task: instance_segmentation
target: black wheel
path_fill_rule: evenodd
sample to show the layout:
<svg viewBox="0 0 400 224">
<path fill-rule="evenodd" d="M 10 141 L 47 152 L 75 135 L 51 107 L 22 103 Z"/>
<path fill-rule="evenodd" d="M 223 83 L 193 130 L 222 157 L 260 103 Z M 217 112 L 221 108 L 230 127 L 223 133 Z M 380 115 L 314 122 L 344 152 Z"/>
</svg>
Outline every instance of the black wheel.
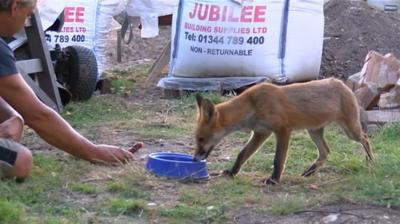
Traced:
<svg viewBox="0 0 400 224">
<path fill-rule="evenodd" d="M 68 59 L 66 62 L 68 74 L 66 78 L 64 76 L 66 88 L 71 92 L 73 100 L 86 100 L 90 98 L 95 90 L 97 82 L 98 73 L 97 66 L 97 61 L 93 51 L 85 47 L 81 46 L 69 46 L 64 49 Z"/>
</svg>

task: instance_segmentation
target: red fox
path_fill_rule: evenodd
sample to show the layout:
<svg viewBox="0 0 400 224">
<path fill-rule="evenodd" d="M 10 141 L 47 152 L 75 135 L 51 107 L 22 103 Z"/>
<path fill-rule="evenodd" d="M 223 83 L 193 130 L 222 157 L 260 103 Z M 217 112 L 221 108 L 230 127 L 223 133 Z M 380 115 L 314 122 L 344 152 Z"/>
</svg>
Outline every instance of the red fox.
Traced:
<svg viewBox="0 0 400 224">
<path fill-rule="evenodd" d="M 319 80 L 280 86 L 268 83 L 263 83 L 250 87 L 241 94 L 225 102 L 215 105 L 210 100 L 202 98 L 200 94 L 196 95 L 198 110 L 195 134 L 196 146 L 193 159 L 198 161 L 205 159 L 224 136 L 241 129 L 248 129 L 252 131 L 251 137 L 238 155 L 233 167 L 229 170 L 224 171 L 224 174 L 233 177 L 239 172 L 242 166 L 257 149 L 274 133 L 277 140 L 272 177 L 266 178 L 264 184 L 279 184 L 286 160 L 290 136 L 293 130 L 306 129 L 319 151 L 318 157 L 314 163 L 302 173 L 302 176 L 309 176 L 319 169 L 323 164 L 330 150 L 323 136 L 324 128 L 328 123 L 337 122 L 350 139 L 361 143 L 367 155 L 367 161 L 373 161 L 374 157 L 368 136 L 362 130 L 360 119 L 360 109 L 356 98 L 352 91 L 341 81 L 333 78 L 328 79 Z"/>
</svg>

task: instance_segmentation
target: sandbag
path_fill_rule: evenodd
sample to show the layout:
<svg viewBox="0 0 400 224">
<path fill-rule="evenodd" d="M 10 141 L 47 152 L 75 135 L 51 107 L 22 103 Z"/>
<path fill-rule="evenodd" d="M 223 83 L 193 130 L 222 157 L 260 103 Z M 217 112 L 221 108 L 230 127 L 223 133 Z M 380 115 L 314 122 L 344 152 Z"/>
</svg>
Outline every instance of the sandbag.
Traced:
<svg viewBox="0 0 400 224">
<path fill-rule="evenodd" d="M 186 78 L 196 80 L 200 78 L 219 78 L 237 80 L 238 77 L 247 77 L 246 85 L 251 77 L 258 81 L 264 77 L 276 82 L 294 82 L 314 79 L 318 77 L 321 62 L 324 24 L 323 7 L 324 1 L 318 0 L 287 0 L 283 1 L 269 0 L 237 1 L 229 0 L 181 0 L 177 9 L 174 14 L 174 20 L 172 30 L 172 46 L 169 76 L 159 82 L 159 86 L 168 88 L 169 84 Z M 179 84 L 180 88 L 186 88 Z"/>
</svg>

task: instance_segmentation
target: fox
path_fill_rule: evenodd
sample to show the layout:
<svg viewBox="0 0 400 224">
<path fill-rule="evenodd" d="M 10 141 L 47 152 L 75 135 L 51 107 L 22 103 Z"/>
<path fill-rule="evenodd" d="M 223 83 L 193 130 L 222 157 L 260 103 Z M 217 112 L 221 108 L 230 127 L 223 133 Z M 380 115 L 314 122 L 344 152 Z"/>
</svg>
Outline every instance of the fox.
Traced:
<svg viewBox="0 0 400 224">
<path fill-rule="evenodd" d="M 197 111 L 197 123 L 194 131 L 195 141 L 193 160 L 200 161 L 206 159 L 218 143 L 227 135 L 238 130 L 251 130 L 251 136 L 243 148 L 239 153 L 231 169 L 225 170 L 223 174 L 233 178 L 247 161 L 274 132 L 276 139 L 276 144 L 272 175 L 264 180 L 264 184 L 273 185 L 280 183 L 287 157 L 290 136 L 293 131 L 305 129 L 318 150 L 318 156 L 309 168 L 304 171 L 301 175 L 305 177 L 312 175 L 323 165 L 330 151 L 324 137 L 324 127 L 335 121 L 350 139 L 360 143 L 365 151 L 367 162 L 374 162 L 374 156 L 368 135 L 363 131 L 360 116 L 360 109 L 357 99 L 351 89 L 340 80 L 335 78 L 328 78 L 300 83 L 295 83 L 282 86 L 265 82 L 254 85 L 236 96 L 224 102 L 215 105 L 209 99 L 203 98 L 200 93 L 196 93 Z"/>
</svg>

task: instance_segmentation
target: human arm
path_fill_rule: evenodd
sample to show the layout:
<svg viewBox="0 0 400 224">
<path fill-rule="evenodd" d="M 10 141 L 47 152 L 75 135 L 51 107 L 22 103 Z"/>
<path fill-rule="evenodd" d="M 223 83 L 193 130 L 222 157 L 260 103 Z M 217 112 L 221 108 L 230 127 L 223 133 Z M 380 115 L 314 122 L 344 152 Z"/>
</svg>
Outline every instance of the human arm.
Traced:
<svg viewBox="0 0 400 224">
<path fill-rule="evenodd" d="M 21 139 L 23 132 L 24 121 L 20 114 L 14 110 L 11 106 L 0 97 L 0 137 L 3 138 L 8 138 L 18 142 Z"/>
<path fill-rule="evenodd" d="M 33 91 L 26 83 L 20 74 L 15 74 L 2 77 L 0 79 L 0 96 L 25 119 L 26 124 L 32 128 L 41 137 L 48 143 L 66 152 L 83 159 L 94 162 L 104 162 L 108 163 L 121 161 L 124 162 L 132 158 L 133 155 L 127 151 L 115 146 L 103 145 L 96 145 L 81 135 L 76 131 L 56 112 L 44 104 L 38 99 Z"/>
</svg>

